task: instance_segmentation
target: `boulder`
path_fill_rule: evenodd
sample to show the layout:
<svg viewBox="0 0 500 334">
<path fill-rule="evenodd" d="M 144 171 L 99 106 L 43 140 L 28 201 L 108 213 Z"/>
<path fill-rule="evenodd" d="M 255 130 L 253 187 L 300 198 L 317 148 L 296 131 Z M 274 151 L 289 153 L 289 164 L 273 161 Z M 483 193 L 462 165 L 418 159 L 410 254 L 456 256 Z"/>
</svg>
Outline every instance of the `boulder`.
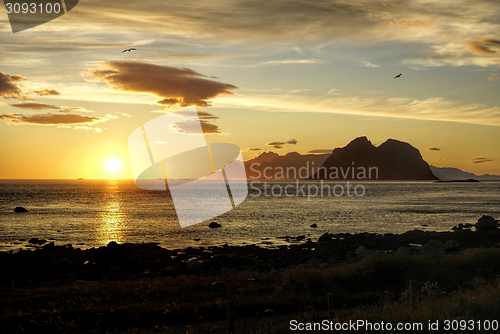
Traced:
<svg viewBox="0 0 500 334">
<path fill-rule="evenodd" d="M 410 255 L 411 253 L 410 249 L 406 247 L 399 247 L 397 251 L 397 253 L 401 254 L 402 255 Z"/>
<path fill-rule="evenodd" d="M 216 222 L 211 222 L 208 227 L 211 228 L 218 228 L 222 227 L 222 225 Z"/>
<path fill-rule="evenodd" d="M 36 244 L 40 245 L 46 243 L 47 241 L 47 240 L 35 238 L 36 237 L 32 238 L 31 238 L 28 242 L 32 244 Z"/>
<path fill-rule="evenodd" d="M 494 230 L 498 229 L 498 221 L 493 218 L 494 217 L 483 215 L 478 221 L 475 225 L 476 230 L 479 231 L 483 231 Z"/>
<path fill-rule="evenodd" d="M 327 233 L 323 233 L 325 234 L 321 235 L 317 242 L 320 243 L 328 243 L 332 241 L 332 237 L 331 234 Z"/>
<path fill-rule="evenodd" d="M 15 209 L 14 207 L 14 212 L 18 213 L 27 212 L 29 211 L 26 208 L 22 207 L 16 207 Z"/>
<path fill-rule="evenodd" d="M 177 272 L 175 268 L 176 267 L 171 266 L 167 266 L 159 271 L 162 276 L 175 276 Z"/>
<path fill-rule="evenodd" d="M 356 251 L 356 256 L 361 259 L 366 257 L 367 256 L 371 255 L 373 252 L 365 247 L 366 246 L 359 246 Z"/>
<path fill-rule="evenodd" d="M 443 246 L 442 242 L 432 239 L 431 240 L 421 247 L 419 254 L 425 254 L 430 257 L 439 258 L 443 257 L 445 254 L 444 246 Z"/>
<path fill-rule="evenodd" d="M 446 241 L 443 246 L 445 251 L 454 251 L 458 249 L 459 245 L 459 241 L 454 239 L 452 239 L 447 241 Z"/>
<path fill-rule="evenodd" d="M 313 223 L 313 224 L 309 226 L 312 228 L 317 228 L 318 227 L 317 224 Z"/>
<path fill-rule="evenodd" d="M 70 259 L 61 259 L 57 261 L 57 264 L 62 268 L 63 268 L 67 269 L 72 267 L 73 263 Z"/>
<path fill-rule="evenodd" d="M 217 281 L 212 283 L 212 289 L 214 293 L 223 293 L 228 291 L 229 287 L 229 285 L 225 282 L 221 281 Z"/>
<path fill-rule="evenodd" d="M 201 264 L 198 260 L 194 259 L 192 259 L 187 262 L 186 269 L 189 272 L 196 272 L 200 270 L 201 268 Z"/>
</svg>

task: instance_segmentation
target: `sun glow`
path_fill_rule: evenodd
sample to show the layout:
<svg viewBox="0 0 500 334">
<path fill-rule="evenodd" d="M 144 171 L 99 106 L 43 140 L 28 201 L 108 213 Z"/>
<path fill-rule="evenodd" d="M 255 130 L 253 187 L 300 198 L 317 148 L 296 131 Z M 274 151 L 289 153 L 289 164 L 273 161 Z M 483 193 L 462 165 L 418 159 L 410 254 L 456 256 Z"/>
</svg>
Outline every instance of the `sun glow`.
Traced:
<svg viewBox="0 0 500 334">
<path fill-rule="evenodd" d="M 119 171 L 122 167 L 122 164 L 120 160 L 116 158 L 111 158 L 106 161 L 106 169 L 109 171 L 114 173 Z"/>
</svg>

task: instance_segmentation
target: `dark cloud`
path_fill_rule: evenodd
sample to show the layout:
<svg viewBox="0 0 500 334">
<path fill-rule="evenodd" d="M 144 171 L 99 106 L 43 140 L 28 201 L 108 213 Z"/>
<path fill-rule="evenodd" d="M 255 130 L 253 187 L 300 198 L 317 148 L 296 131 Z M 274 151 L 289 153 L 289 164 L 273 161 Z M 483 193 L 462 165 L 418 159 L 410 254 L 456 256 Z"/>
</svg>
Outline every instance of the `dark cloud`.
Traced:
<svg viewBox="0 0 500 334">
<path fill-rule="evenodd" d="M 251 148 L 247 149 L 247 151 L 260 151 L 263 149 L 257 148 Z"/>
<path fill-rule="evenodd" d="M 473 163 L 481 163 L 494 161 L 492 160 L 487 158 L 481 157 L 479 158 L 474 158 L 472 162 Z"/>
<path fill-rule="evenodd" d="M 25 99 L 26 97 L 21 87 L 16 83 L 20 81 L 25 80 L 25 78 L 19 75 L 10 75 L 0 72 L 0 98 L 18 98 Z"/>
<path fill-rule="evenodd" d="M 107 83 L 115 89 L 120 91 L 152 94 L 161 98 L 157 103 L 164 105 L 178 105 L 183 106 L 194 105 L 203 107 L 211 105 L 209 99 L 214 98 L 222 94 L 232 94 L 231 90 L 236 89 L 236 86 L 212 80 L 205 76 L 188 68 L 178 68 L 137 62 L 119 61 L 107 62 L 108 69 L 100 69 L 92 71 L 90 74 L 95 80 Z"/>
<path fill-rule="evenodd" d="M 328 154 L 332 153 L 332 149 L 313 149 L 306 152 L 308 154 Z"/>
<path fill-rule="evenodd" d="M 275 142 L 270 142 L 265 145 L 270 146 L 271 146 L 277 149 L 280 149 L 284 147 L 282 146 L 286 144 L 286 142 L 282 141 L 273 141 Z"/>
<path fill-rule="evenodd" d="M 0 119 L 13 123 L 37 124 L 40 125 L 72 125 L 86 123 L 95 123 L 100 122 L 105 120 L 104 118 L 85 116 L 73 114 L 50 114 L 52 113 L 31 115 L 14 114 L 6 114 L 0 115 Z"/>
<path fill-rule="evenodd" d="M 13 103 L 9 105 L 11 106 L 23 109 L 41 110 L 46 109 L 60 109 L 56 106 L 42 103 L 32 102 L 20 102 L 18 103 Z"/>
<path fill-rule="evenodd" d="M 222 133 L 219 126 L 204 120 L 189 119 L 187 120 L 175 123 L 171 126 L 177 131 L 183 133 L 197 134 L 218 134 Z M 201 125 L 202 133 L 199 130 L 198 121 Z"/>
<path fill-rule="evenodd" d="M 270 142 L 264 145 L 275 147 L 274 148 L 278 149 L 282 149 L 284 145 L 289 144 L 293 145 L 297 144 L 298 141 L 294 139 L 288 139 L 290 140 L 282 141 L 278 141 Z"/>
<path fill-rule="evenodd" d="M 55 95 L 59 95 L 61 94 L 57 91 L 53 89 L 45 89 L 37 91 L 35 90 L 32 92 L 39 96 Z"/>
<path fill-rule="evenodd" d="M 432 151 L 439 151 L 442 149 L 434 147 L 433 147 L 429 147 L 425 150 Z"/>
</svg>

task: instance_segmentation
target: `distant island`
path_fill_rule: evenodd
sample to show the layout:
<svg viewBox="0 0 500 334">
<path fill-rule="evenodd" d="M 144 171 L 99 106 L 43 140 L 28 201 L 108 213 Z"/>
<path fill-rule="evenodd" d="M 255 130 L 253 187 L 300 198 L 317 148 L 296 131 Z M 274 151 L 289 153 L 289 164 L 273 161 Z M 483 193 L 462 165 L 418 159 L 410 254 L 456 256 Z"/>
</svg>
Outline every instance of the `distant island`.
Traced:
<svg viewBox="0 0 500 334">
<path fill-rule="evenodd" d="M 389 139 L 378 147 L 374 146 L 366 137 L 359 137 L 350 142 L 347 146 L 334 149 L 331 154 L 310 154 L 302 155 L 296 152 L 292 152 L 282 156 L 272 152 L 265 152 L 255 158 L 244 162 L 248 179 L 288 179 L 335 180 L 438 180 L 437 176 L 432 172 L 429 165 L 423 159 L 418 149 L 407 143 L 393 139 Z"/>
<path fill-rule="evenodd" d="M 441 180 L 448 180 L 459 181 L 470 180 L 487 181 L 491 181 L 495 180 L 500 181 L 500 175 L 492 175 L 488 174 L 482 175 L 478 175 L 460 170 L 460 169 L 449 167 L 437 167 L 431 165 L 430 167 L 432 172 Z"/>
</svg>

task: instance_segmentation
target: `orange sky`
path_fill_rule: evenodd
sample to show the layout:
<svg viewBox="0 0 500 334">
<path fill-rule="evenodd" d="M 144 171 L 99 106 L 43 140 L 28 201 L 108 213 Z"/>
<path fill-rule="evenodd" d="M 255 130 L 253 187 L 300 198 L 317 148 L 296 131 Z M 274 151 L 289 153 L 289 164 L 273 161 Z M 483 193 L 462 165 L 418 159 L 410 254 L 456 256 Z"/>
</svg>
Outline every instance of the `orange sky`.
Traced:
<svg viewBox="0 0 500 334">
<path fill-rule="evenodd" d="M 208 142 L 231 142 L 241 148 L 246 160 L 265 150 L 284 154 L 293 151 L 302 153 L 345 146 L 355 137 L 366 136 L 377 146 L 389 138 L 405 141 L 418 148 L 426 161 L 432 165 L 454 167 L 478 174 L 500 174 L 500 67 L 500 23 L 493 14 L 498 12 L 498 6 L 490 1 L 477 0 L 472 7 L 468 1 L 421 1 L 397 3 L 329 0 L 321 4 L 308 1 L 283 2 L 255 1 L 251 7 L 246 2 L 184 1 L 103 2 L 90 0 L 78 4 L 72 11 L 46 24 L 13 34 L 6 15 L 0 16 L 0 40 L 3 48 L 0 61 L 0 178 L 132 178 L 126 140 L 134 129 L 163 113 L 194 105 L 204 112 L 202 120 Z M 123 168 L 113 171 L 105 167 L 111 157 L 120 160 Z M 135 47 L 136 51 L 121 53 L 128 47 Z"/>
</svg>

